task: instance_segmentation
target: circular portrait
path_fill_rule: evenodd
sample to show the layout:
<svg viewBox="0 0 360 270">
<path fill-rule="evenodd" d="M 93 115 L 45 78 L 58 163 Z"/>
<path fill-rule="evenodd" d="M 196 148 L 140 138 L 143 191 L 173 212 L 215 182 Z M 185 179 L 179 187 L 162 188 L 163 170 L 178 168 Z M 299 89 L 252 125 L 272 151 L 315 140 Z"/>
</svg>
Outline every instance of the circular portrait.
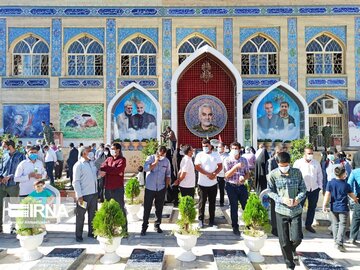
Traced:
<svg viewBox="0 0 360 270">
<path fill-rule="evenodd" d="M 217 98 L 213 96 L 209 95 L 201 95 L 192 99 L 185 108 L 184 117 L 186 125 L 190 132 L 199 137 L 212 137 L 220 133 L 224 128 L 227 122 L 227 111 L 225 105 Z"/>
</svg>

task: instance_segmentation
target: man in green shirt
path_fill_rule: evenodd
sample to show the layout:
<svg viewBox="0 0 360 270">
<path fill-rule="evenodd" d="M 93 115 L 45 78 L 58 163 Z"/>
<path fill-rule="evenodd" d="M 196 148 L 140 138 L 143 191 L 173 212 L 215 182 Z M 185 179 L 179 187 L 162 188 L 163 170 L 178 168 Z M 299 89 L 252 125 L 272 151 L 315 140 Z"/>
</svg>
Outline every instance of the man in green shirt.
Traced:
<svg viewBox="0 0 360 270">
<path fill-rule="evenodd" d="M 314 122 L 312 127 L 310 127 L 309 132 L 310 138 L 310 142 L 313 146 L 314 151 L 317 151 L 317 147 L 318 139 L 317 140 L 318 132 L 318 127 L 316 122 Z"/>
<path fill-rule="evenodd" d="M 325 152 L 331 145 L 332 131 L 332 128 L 329 121 L 325 124 L 327 125 L 322 128 L 323 143 L 325 148 Z"/>
</svg>

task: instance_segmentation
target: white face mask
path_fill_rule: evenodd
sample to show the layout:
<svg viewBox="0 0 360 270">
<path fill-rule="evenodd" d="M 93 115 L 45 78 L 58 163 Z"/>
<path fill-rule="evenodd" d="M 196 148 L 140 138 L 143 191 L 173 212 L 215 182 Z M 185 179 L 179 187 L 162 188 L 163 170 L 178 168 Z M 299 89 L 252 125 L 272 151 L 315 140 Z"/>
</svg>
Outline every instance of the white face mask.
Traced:
<svg viewBox="0 0 360 270">
<path fill-rule="evenodd" d="M 333 155 L 328 155 L 328 159 L 331 161 L 334 161 L 335 160 L 335 156 Z"/>
<path fill-rule="evenodd" d="M 89 152 L 88 154 L 88 158 L 91 160 L 95 159 L 94 158 L 94 153 L 93 152 Z"/>
<path fill-rule="evenodd" d="M 229 153 L 230 151 L 227 147 L 225 150 L 226 153 Z"/>
<path fill-rule="evenodd" d="M 230 155 L 235 156 L 239 155 L 239 150 L 232 149 L 230 153 Z"/>
<path fill-rule="evenodd" d="M 184 155 L 184 154 L 183 150 L 180 150 L 179 153 L 180 155 Z"/>
<path fill-rule="evenodd" d="M 204 147 L 202 148 L 205 153 L 208 153 L 209 152 L 209 148 L 208 147 Z"/>
<path fill-rule="evenodd" d="M 104 151 L 104 153 L 106 156 L 110 153 L 108 151 Z"/>
<path fill-rule="evenodd" d="M 159 160 L 163 160 L 165 157 L 164 156 L 160 156 L 159 159 Z"/>
<path fill-rule="evenodd" d="M 116 155 L 116 151 L 111 149 L 110 152 L 111 155 L 114 156 Z"/>
<path fill-rule="evenodd" d="M 285 174 L 289 171 L 290 167 L 291 166 L 281 167 L 279 165 L 279 170 L 283 173 Z"/>
<path fill-rule="evenodd" d="M 310 161 L 313 159 L 313 155 L 306 155 L 306 159 Z"/>
</svg>

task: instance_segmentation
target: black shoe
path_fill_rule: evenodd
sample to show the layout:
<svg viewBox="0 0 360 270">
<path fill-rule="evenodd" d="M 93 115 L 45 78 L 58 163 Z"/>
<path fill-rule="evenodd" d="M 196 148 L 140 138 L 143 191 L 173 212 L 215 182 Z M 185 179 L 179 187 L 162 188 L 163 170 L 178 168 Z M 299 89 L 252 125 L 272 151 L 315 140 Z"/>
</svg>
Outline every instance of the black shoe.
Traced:
<svg viewBox="0 0 360 270">
<path fill-rule="evenodd" d="M 140 234 L 141 236 L 145 236 L 146 234 L 146 229 L 142 229 Z"/>
<path fill-rule="evenodd" d="M 214 226 L 214 222 L 210 221 L 208 225 L 208 227 L 213 227 Z"/>
<path fill-rule="evenodd" d="M 88 234 L 88 237 L 91 238 L 95 239 L 95 238 L 94 234 Z"/>
<path fill-rule="evenodd" d="M 83 238 L 81 237 L 76 237 L 76 242 L 83 242 Z"/>
<path fill-rule="evenodd" d="M 155 226 L 154 229 L 157 233 L 163 233 L 163 230 L 159 227 L 161 226 Z"/>
<path fill-rule="evenodd" d="M 305 229 L 310 232 L 312 233 L 316 233 L 316 232 L 313 228 L 312 226 L 306 226 Z"/>
<path fill-rule="evenodd" d="M 234 227 L 236 228 L 233 228 L 233 233 L 238 236 L 240 236 L 240 232 L 238 227 Z"/>
<path fill-rule="evenodd" d="M 271 232 L 274 236 L 278 237 L 278 233 L 277 230 L 272 230 Z"/>
</svg>

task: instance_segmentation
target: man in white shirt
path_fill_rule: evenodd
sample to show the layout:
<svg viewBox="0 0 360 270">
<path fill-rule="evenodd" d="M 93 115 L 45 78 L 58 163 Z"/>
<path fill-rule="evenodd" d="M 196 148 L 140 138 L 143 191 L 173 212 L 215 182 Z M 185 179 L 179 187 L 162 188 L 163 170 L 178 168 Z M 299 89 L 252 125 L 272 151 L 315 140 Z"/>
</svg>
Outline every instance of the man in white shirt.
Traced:
<svg viewBox="0 0 360 270">
<path fill-rule="evenodd" d="M 304 157 L 300 159 L 296 160 L 293 166 L 294 168 L 298 168 L 301 172 L 307 189 L 306 196 L 308 202 L 308 206 L 307 215 L 305 223 L 305 229 L 312 233 L 317 233 L 312 226 L 313 220 L 314 220 L 315 212 L 319 196 L 319 191 L 322 189 L 323 177 L 321 166 L 319 162 L 313 158 L 313 147 L 306 147 L 304 150 Z M 304 206 L 305 200 L 300 203 Z"/>
<path fill-rule="evenodd" d="M 214 225 L 215 213 L 215 209 L 217 190 L 217 174 L 221 171 L 223 166 L 222 161 L 219 154 L 213 151 L 213 147 L 208 139 L 203 139 L 202 144 L 203 151 L 198 154 L 195 159 L 195 168 L 199 173 L 198 181 L 199 193 L 199 227 L 202 228 L 204 227 L 204 218 L 205 206 L 207 199 L 209 202 L 209 227 L 212 227 Z"/>
<path fill-rule="evenodd" d="M 43 166 L 43 164 L 38 158 L 38 151 L 36 146 L 32 146 L 28 152 L 27 159 L 20 162 L 15 172 L 14 179 L 15 182 L 19 182 L 20 189 L 19 193 L 20 197 L 25 197 L 29 195 L 34 189 L 34 183 L 40 179 L 46 178 L 46 172 Z"/>
<path fill-rule="evenodd" d="M 225 176 L 224 167 L 219 173 L 217 176 L 217 180 L 219 188 L 220 196 L 220 206 L 223 207 L 224 205 L 225 187 L 225 182 L 224 178 Z M 220 155 L 222 162 L 223 164 L 224 162 L 224 160 L 230 155 L 226 152 L 225 151 L 225 144 L 222 142 L 220 142 L 217 148 L 218 152 Z"/>
<path fill-rule="evenodd" d="M 179 176 L 177 180 L 175 181 L 174 185 L 179 185 L 181 194 L 183 196 L 190 196 L 194 198 L 195 188 L 195 170 L 192 158 L 194 151 L 194 149 L 189 145 L 185 145 L 182 147 L 184 154 L 184 156 L 181 161 L 180 165 Z"/>
<path fill-rule="evenodd" d="M 54 185 L 54 174 L 53 176 L 54 166 L 56 162 L 57 164 L 57 157 L 55 151 L 52 149 L 47 145 L 44 146 L 45 156 L 45 165 L 47 174 L 50 179 L 50 184 L 53 185 Z"/>
</svg>

